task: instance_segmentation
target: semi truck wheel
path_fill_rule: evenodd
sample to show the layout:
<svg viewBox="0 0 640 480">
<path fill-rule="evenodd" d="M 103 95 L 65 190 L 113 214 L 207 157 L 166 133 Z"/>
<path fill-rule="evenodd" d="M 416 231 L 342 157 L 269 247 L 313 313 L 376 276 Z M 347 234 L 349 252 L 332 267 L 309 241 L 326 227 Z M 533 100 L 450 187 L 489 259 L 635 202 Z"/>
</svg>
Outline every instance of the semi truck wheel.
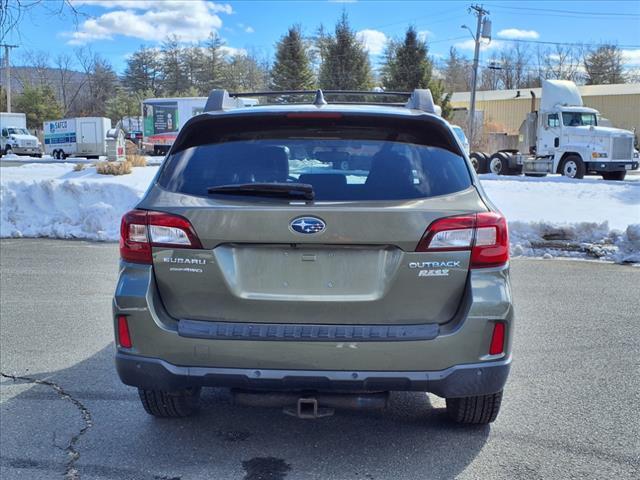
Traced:
<svg viewBox="0 0 640 480">
<path fill-rule="evenodd" d="M 492 155 L 489 160 L 489 172 L 498 175 L 506 175 L 510 173 L 508 166 L 508 154 L 501 152 L 497 152 Z"/>
<path fill-rule="evenodd" d="M 470 159 L 476 173 L 480 174 L 487 173 L 488 169 L 488 159 L 487 154 L 480 152 L 474 152 L 470 155 Z"/>
<path fill-rule="evenodd" d="M 621 181 L 625 179 L 627 171 L 618 171 L 616 172 L 602 172 L 602 176 L 604 180 L 608 180 Z"/>
<path fill-rule="evenodd" d="M 563 175 L 569 178 L 580 179 L 584 178 L 586 172 L 586 168 L 581 158 L 578 155 L 572 154 L 566 157 L 562 163 L 560 170 Z"/>
</svg>

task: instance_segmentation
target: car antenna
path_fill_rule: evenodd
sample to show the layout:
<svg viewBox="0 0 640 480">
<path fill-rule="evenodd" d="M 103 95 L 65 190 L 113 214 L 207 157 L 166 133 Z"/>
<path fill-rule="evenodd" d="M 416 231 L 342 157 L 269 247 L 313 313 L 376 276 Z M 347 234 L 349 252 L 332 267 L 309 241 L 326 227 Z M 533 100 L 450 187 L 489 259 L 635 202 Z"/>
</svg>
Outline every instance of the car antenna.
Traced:
<svg viewBox="0 0 640 480">
<path fill-rule="evenodd" d="M 327 101 L 324 98 L 324 97 L 323 93 L 321 89 L 317 89 L 315 99 L 313 103 L 313 104 L 319 107 L 325 105 L 327 105 Z"/>
</svg>

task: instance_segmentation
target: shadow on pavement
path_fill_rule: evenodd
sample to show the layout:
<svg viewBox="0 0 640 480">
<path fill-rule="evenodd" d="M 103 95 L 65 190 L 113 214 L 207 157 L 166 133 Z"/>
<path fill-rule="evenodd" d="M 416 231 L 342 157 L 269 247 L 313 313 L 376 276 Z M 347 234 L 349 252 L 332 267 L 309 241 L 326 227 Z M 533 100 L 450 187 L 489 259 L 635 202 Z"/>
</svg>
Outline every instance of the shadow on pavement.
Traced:
<svg viewBox="0 0 640 480">
<path fill-rule="evenodd" d="M 426 395 L 418 393 L 393 393 L 387 410 L 374 412 L 339 411 L 332 417 L 316 420 L 302 420 L 284 415 L 281 411 L 233 405 L 228 391 L 221 389 L 203 389 L 202 409 L 195 417 L 178 420 L 153 419 L 144 412 L 134 389 L 121 384 L 116 374 L 113 361 L 114 347 L 110 345 L 70 368 L 36 376 L 54 382 L 73 398 L 64 398 L 52 387 L 2 379 L 3 390 L 21 389 L 20 393 L 5 400 L 1 407 L 3 423 L 12 426 L 3 430 L 0 463 L 3 478 L 50 478 L 67 473 L 67 478 L 166 480 L 199 478 L 206 479 L 256 479 L 333 478 L 367 479 L 394 478 L 451 478 L 464 470 L 486 444 L 490 427 L 462 427 L 450 423 L 443 408 L 434 408 Z M 75 458 L 65 447 L 87 423 L 74 400 L 88 410 L 91 425 L 75 444 L 79 456 Z"/>
</svg>

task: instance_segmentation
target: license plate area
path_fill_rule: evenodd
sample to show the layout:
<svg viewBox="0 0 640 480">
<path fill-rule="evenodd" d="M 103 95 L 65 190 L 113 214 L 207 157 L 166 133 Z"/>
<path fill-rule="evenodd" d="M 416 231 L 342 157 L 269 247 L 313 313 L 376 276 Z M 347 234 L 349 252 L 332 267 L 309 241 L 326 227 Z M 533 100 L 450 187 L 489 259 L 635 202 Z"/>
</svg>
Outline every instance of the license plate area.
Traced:
<svg viewBox="0 0 640 480">
<path fill-rule="evenodd" d="M 400 263 L 402 252 L 397 248 L 372 246 L 356 247 L 311 246 L 292 246 L 226 245 L 214 249 L 214 255 L 220 266 L 228 286 L 234 294 L 242 298 L 253 299 L 323 301 L 369 301 L 381 298 L 384 294 Z"/>
</svg>

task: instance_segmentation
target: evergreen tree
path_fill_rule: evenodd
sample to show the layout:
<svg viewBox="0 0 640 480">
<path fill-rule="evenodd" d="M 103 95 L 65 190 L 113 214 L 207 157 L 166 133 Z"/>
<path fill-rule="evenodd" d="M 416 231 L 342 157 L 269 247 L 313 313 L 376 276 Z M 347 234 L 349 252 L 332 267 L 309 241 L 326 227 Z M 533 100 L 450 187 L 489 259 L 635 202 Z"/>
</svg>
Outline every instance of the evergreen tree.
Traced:
<svg viewBox="0 0 640 480">
<path fill-rule="evenodd" d="M 308 90 L 314 88 L 314 77 L 299 26 L 294 26 L 289 28 L 288 33 L 282 37 L 276 46 L 276 59 L 271 72 L 271 87 L 275 90 Z"/>
<path fill-rule="evenodd" d="M 26 112 L 27 122 L 28 129 L 41 129 L 44 121 L 58 119 L 62 114 L 62 110 L 51 87 L 47 85 L 39 86 L 34 86 L 26 84 L 22 92 L 15 100 L 14 110 L 20 112 Z"/>
<path fill-rule="evenodd" d="M 414 27 L 408 27 L 403 43 L 392 42 L 387 46 L 386 59 L 382 69 L 382 82 L 385 90 L 410 91 L 417 88 L 428 88 L 431 80 L 433 67 L 428 55 L 428 50 L 426 42 L 420 40 Z"/>
<path fill-rule="evenodd" d="M 217 35 L 211 32 L 202 50 L 202 64 L 197 83 L 200 89 L 204 95 L 208 95 L 211 90 L 217 88 L 222 88 L 222 84 L 224 77 L 224 66 L 225 62 L 222 50 L 223 43 Z"/>
<path fill-rule="evenodd" d="M 162 74 L 161 81 L 163 94 L 169 96 L 177 96 L 182 92 L 187 89 L 189 85 L 184 66 L 183 51 L 179 44 L 177 36 L 171 35 L 163 42 L 161 47 L 162 59 L 161 63 L 162 67 Z"/>
<path fill-rule="evenodd" d="M 123 82 L 127 89 L 133 92 L 152 91 L 154 96 L 159 95 L 159 90 L 160 60 L 158 51 L 150 48 L 140 47 L 140 49 L 133 53 L 127 61 L 127 65 L 124 73 Z"/>
<path fill-rule="evenodd" d="M 426 42 L 419 39 L 415 27 L 409 27 L 407 31 L 403 42 L 392 41 L 388 44 L 385 55 L 385 62 L 382 68 L 382 84 L 386 90 L 401 91 L 406 91 L 410 92 L 417 88 L 424 89 L 430 89 L 435 103 L 441 107 L 443 117 L 447 117 L 451 109 L 449 102 L 451 95 L 445 95 L 444 84 L 433 76 L 433 65 L 428 55 L 428 48 Z"/>
<path fill-rule="evenodd" d="M 624 73 L 624 67 L 622 53 L 616 45 L 603 45 L 586 55 L 584 60 L 584 64 L 587 75 L 587 85 L 604 84 L 616 84 L 625 82 Z"/>
<path fill-rule="evenodd" d="M 346 13 L 344 13 L 336 25 L 334 36 L 328 36 L 323 39 L 323 45 L 320 45 L 323 57 L 319 77 L 319 84 L 322 89 L 356 90 L 368 90 L 372 88 L 373 82 L 368 54 L 361 43 L 357 40 L 355 32 L 350 27 Z"/>
<path fill-rule="evenodd" d="M 133 93 L 128 91 L 121 87 L 117 87 L 115 96 L 113 94 L 106 104 L 106 115 L 113 121 L 114 125 L 124 119 L 124 117 L 140 116 L 140 109 L 141 101 L 148 97 L 143 96 L 143 92 L 137 92 Z"/>
</svg>

